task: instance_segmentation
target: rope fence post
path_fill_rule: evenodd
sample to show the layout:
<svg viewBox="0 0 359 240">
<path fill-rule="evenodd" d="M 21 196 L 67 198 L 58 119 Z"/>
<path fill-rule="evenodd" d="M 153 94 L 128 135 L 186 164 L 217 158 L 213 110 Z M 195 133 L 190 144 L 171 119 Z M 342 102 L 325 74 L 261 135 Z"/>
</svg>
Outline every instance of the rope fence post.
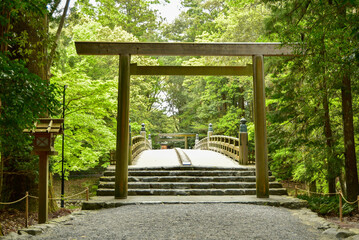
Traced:
<svg viewBox="0 0 359 240">
<path fill-rule="evenodd" d="M 28 228 L 29 220 L 28 222 L 29 210 L 29 195 L 27 190 L 26 195 L 26 201 L 25 216 L 26 214 L 25 219 L 25 227 Z"/>
<path fill-rule="evenodd" d="M 322 196 L 326 196 L 337 195 L 339 196 L 339 216 L 340 222 L 343 222 L 343 200 L 346 203 L 351 205 L 356 204 L 358 205 L 358 211 L 359 209 L 359 194 L 357 197 L 356 201 L 352 202 L 348 201 L 345 197 L 340 190 L 338 192 L 334 193 L 318 193 L 312 192 L 307 189 L 302 189 L 297 187 L 299 186 L 295 185 L 295 196 L 297 196 L 298 192 L 299 191 L 303 191 L 308 194 L 318 194 Z"/>
<path fill-rule="evenodd" d="M 339 213 L 340 217 L 339 215 L 340 219 L 340 222 L 343 222 L 343 218 L 342 205 L 343 207 L 342 198 L 342 194 L 340 190 L 339 193 Z"/>
<path fill-rule="evenodd" d="M 29 198 L 39 199 L 39 197 L 30 195 L 28 191 L 26 191 L 26 195 L 23 197 L 17 200 L 10 202 L 0 202 L 0 205 L 10 205 L 15 204 L 22 201 L 23 200 L 25 200 L 25 227 L 28 228 L 29 226 Z M 70 199 L 74 197 L 80 195 L 84 195 L 82 194 L 86 193 L 86 201 L 89 201 L 89 189 L 87 186 L 86 189 L 81 192 L 68 197 L 61 196 L 61 198 L 48 198 L 50 201 L 50 199 L 53 200 Z"/>
</svg>

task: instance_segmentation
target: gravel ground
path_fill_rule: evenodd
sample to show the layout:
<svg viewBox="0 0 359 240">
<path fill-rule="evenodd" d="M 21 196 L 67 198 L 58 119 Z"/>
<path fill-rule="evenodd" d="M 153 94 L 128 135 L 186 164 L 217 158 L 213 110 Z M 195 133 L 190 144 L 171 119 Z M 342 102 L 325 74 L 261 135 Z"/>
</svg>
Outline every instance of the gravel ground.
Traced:
<svg viewBox="0 0 359 240">
<path fill-rule="evenodd" d="M 177 204 L 175 205 L 135 205 L 125 206 L 118 208 L 93 211 L 83 211 L 84 215 L 75 215 L 74 219 L 58 225 L 31 239 L 157 239 L 253 239 L 324 239 L 319 230 L 304 224 L 287 209 L 264 206 L 233 204 Z"/>
</svg>

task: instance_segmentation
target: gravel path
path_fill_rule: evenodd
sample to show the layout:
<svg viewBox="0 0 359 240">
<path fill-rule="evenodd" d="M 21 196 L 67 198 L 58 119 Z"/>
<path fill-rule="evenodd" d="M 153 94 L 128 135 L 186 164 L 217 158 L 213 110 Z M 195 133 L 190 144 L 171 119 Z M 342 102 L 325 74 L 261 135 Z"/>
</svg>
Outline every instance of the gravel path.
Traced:
<svg viewBox="0 0 359 240">
<path fill-rule="evenodd" d="M 135 205 L 125 206 L 118 208 L 87 212 L 82 215 L 75 216 L 74 219 L 46 230 L 44 233 L 30 239 L 151 239 L 246 239 L 296 239 L 300 240 L 311 239 L 323 239 L 320 231 L 304 224 L 287 209 L 264 206 L 232 204 L 180 204 L 176 205 Z"/>
</svg>

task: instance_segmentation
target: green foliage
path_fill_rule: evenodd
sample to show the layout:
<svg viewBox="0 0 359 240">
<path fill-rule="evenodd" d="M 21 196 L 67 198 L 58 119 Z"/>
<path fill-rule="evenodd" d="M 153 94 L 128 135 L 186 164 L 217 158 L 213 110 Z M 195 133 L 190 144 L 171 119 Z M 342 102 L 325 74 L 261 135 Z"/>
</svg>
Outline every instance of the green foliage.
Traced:
<svg viewBox="0 0 359 240">
<path fill-rule="evenodd" d="M 2 13 L 0 16 L 0 24 L 3 29 L 1 29 L 2 33 L 0 39 L 0 45 L 5 43 L 9 44 L 9 43 L 13 44 L 16 43 L 10 38 L 13 37 L 13 32 L 7 32 L 6 29 L 7 25 L 10 31 L 15 29 L 11 29 L 11 25 L 15 22 L 13 21 L 20 19 L 24 17 L 23 13 L 26 12 L 29 14 L 34 14 L 43 15 L 47 13 L 46 5 L 50 6 L 49 7 L 54 5 L 54 0 L 35 0 L 31 1 L 13 0 L 2 0 L 0 3 L 0 9 L 2 9 Z M 21 34 L 27 34 L 25 31 Z"/>
<path fill-rule="evenodd" d="M 163 24 L 163 33 L 164 37 L 173 40 L 178 41 L 193 42 L 199 37 L 204 34 L 208 36 L 209 35 L 216 34 L 219 28 L 219 27 L 214 20 L 219 16 L 223 14 L 227 11 L 227 7 L 225 1 L 221 0 L 214 1 L 202 0 L 186 0 L 182 2 L 184 10 L 174 21 L 172 24 Z"/>
<path fill-rule="evenodd" d="M 109 151 L 115 148 L 115 139 L 117 110 L 118 56 L 78 56 L 75 50 L 74 41 L 116 41 L 120 42 L 153 41 L 210 42 L 236 42 L 281 41 L 285 43 L 298 42 L 298 52 L 300 56 L 285 58 L 266 58 L 266 82 L 269 159 L 270 170 L 280 179 L 292 179 L 303 182 L 315 182 L 321 190 L 328 191 L 328 181 L 337 178 L 343 171 L 345 146 L 343 132 L 341 88 L 342 73 L 350 74 L 353 86 L 353 108 L 355 131 L 355 140 L 359 140 L 358 96 L 359 90 L 358 79 L 358 18 L 356 1 L 244 0 L 182 0 L 183 11 L 173 23 L 161 25 L 152 6 L 158 0 L 98 0 L 94 2 L 89 0 L 80 0 L 75 2 L 64 28 L 57 51 L 57 58 L 51 70 L 52 76 L 51 81 L 61 86 L 68 85 L 66 92 L 65 168 L 67 174 L 71 171 L 85 170 L 106 163 Z M 254 152 L 253 102 L 252 77 L 210 76 L 173 76 L 169 77 L 147 76 L 132 76 L 131 81 L 130 114 L 133 137 L 139 133 L 142 122 L 146 124 L 146 131 L 154 136 L 161 132 L 193 132 L 205 137 L 209 122 L 213 124 L 215 133 L 238 137 L 239 121 L 243 116 L 248 120 L 249 146 L 250 154 Z M 16 62 L 2 57 L 1 72 L 5 79 L 12 79 L 1 83 L 1 124 L 8 133 L 1 135 L 0 142 L 20 148 L 26 144 L 15 138 L 4 141 L 5 137 L 19 132 L 46 110 L 54 116 L 61 117 L 61 113 L 54 113 L 56 88 L 39 81 L 27 71 L 23 63 Z M 0 43 L 11 43 L 12 58 L 20 57 L 26 60 L 44 57 L 39 49 L 47 46 L 56 30 L 58 17 L 51 16 L 49 36 L 43 30 L 32 34 L 20 26 L 30 18 L 32 27 L 40 25 L 42 13 L 54 13 L 58 0 L 14 1 L 4 0 L 1 6 L 7 11 L 11 11 L 11 22 L 4 14 L 0 18 L 1 27 L 13 22 L 14 32 L 5 34 Z M 212 66 L 242 66 L 251 63 L 251 58 L 216 57 L 146 57 L 131 56 L 131 62 L 141 65 Z M 55 173 L 60 171 L 61 156 L 53 156 L 52 168 Z M 333 207 L 329 201 L 322 206 L 323 212 L 330 212 Z M 55 148 L 61 153 L 62 138 L 57 138 Z M 44 40 L 28 46 L 31 38 Z M 33 12 L 26 18 L 21 17 L 24 11 Z M 13 106 L 6 109 L 4 103 Z M 40 96 L 42 101 L 33 101 Z M 344 15 L 341 9 L 347 9 Z M 39 66 L 45 63 L 38 61 Z"/>
<path fill-rule="evenodd" d="M 159 25 L 157 17 L 157 10 L 154 10 L 149 6 L 160 2 L 156 0 L 130 0 L 132 1 L 124 0 L 97 0 L 94 6 L 93 2 L 88 0 L 82 0 L 80 1 L 76 1 L 74 9 L 73 17 L 80 21 L 85 17 L 86 18 L 96 19 L 98 23 L 111 29 L 119 27 L 130 33 L 140 39 L 147 41 L 156 37 L 156 29 Z"/>
<path fill-rule="evenodd" d="M 21 132 L 26 128 L 32 128 L 36 119 L 47 112 L 52 113 L 58 108 L 59 104 L 55 99 L 55 97 L 58 93 L 57 88 L 54 84 L 48 84 L 38 76 L 29 72 L 22 61 L 11 60 L 5 55 L 0 52 L 0 101 L 1 105 L 0 112 L 0 151 L 5 155 L 19 151 L 23 151 L 23 148 L 27 149 L 26 145 L 28 144 L 29 136 Z"/>
<path fill-rule="evenodd" d="M 29 72 L 23 61 L 11 60 L 5 55 L 0 52 L 0 148 L 1 156 L 0 179 L 0 200 L 6 202 L 10 200 L 19 199 L 25 192 L 33 188 L 37 176 L 38 162 L 37 157 L 30 154 L 32 149 L 31 138 L 30 134 L 23 133 L 24 128 L 33 128 L 35 121 L 48 112 L 54 112 L 58 106 L 58 102 L 54 99 L 57 94 L 57 89 L 55 85 L 49 84 L 36 75 Z M 3 175 L 4 172 L 16 174 L 9 174 Z"/>
<path fill-rule="evenodd" d="M 188 76 L 182 77 L 167 77 L 164 90 L 166 93 L 168 106 L 167 111 L 174 117 L 177 131 L 197 132 L 205 135 L 209 123 L 213 123 L 215 134 L 223 134 L 238 137 L 239 121 L 242 117 L 246 117 L 248 121 L 252 122 L 252 79 L 248 77 Z M 177 19 L 171 24 L 164 26 L 164 36 L 170 40 L 175 41 L 220 42 L 229 42 L 242 41 L 246 42 L 255 41 L 260 38 L 264 27 L 263 20 L 268 11 L 263 4 L 257 3 L 253 6 L 252 1 L 243 1 L 240 6 L 232 2 L 198 1 L 185 1 L 182 5 L 186 8 Z M 248 58 L 218 57 L 178 57 L 161 59 L 161 64 L 166 65 L 209 66 L 244 66 L 252 61 Z"/>
<path fill-rule="evenodd" d="M 339 200 L 338 196 L 316 196 L 298 195 L 298 198 L 308 201 L 309 208 L 313 211 L 318 213 L 322 215 L 333 215 L 331 214 L 339 215 Z M 343 203 L 343 215 L 348 215 L 357 210 L 357 204 L 352 205 L 354 204 Z"/>
<path fill-rule="evenodd" d="M 302 181 L 317 182 L 329 184 L 330 191 L 335 191 L 333 184 L 343 170 L 344 158 L 343 138 L 343 126 L 348 124 L 348 119 L 343 123 L 341 114 L 341 99 L 343 84 L 343 73 L 355 78 L 358 70 L 350 71 L 348 69 L 357 69 L 357 62 L 353 59 L 346 61 L 357 50 L 357 40 L 352 33 L 357 32 L 358 22 L 358 16 L 354 9 L 358 6 L 358 2 L 347 4 L 343 1 L 299 1 L 295 0 L 283 1 L 268 0 L 264 1 L 271 10 L 271 14 L 266 20 L 267 37 L 271 40 L 287 43 L 297 42 L 297 52 L 301 54 L 294 59 L 269 59 L 268 70 L 272 73 L 268 90 L 270 99 L 268 120 L 270 124 L 268 129 L 270 156 L 273 160 L 270 165 L 279 169 L 280 164 L 290 163 L 293 175 L 286 176 Z M 283 149 L 290 149 L 290 154 L 283 155 Z M 353 114 L 357 113 L 356 103 L 354 102 Z M 347 177 L 351 174 L 347 168 Z M 353 85 L 357 85 L 357 81 L 353 81 Z M 346 158 L 346 162 L 352 161 Z"/>
<path fill-rule="evenodd" d="M 59 61 L 52 70 L 53 76 L 51 80 L 60 85 L 69 85 L 66 91 L 65 116 L 65 162 L 66 176 L 71 171 L 85 170 L 101 164 L 107 167 L 110 150 L 115 149 L 116 135 L 117 102 L 118 80 L 118 57 L 78 56 L 75 50 L 74 41 L 94 40 L 101 41 L 138 41 L 136 37 L 117 26 L 112 29 L 87 17 L 81 20 L 81 24 L 73 23 L 68 25 L 64 30 L 64 34 L 59 47 Z M 143 121 L 146 125 L 147 133 L 166 131 L 171 132 L 171 126 L 168 119 L 163 110 L 158 108 L 160 101 L 159 95 L 162 87 L 162 77 L 157 77 L 132 76 L 131 80 L 130 97 L 130 114 L 132 130 L 132 136 L 138 135 Z M 146 57 L 139 57 L 133 56 L 132 61 L 141 65 L 156 65 L 156 60 Z M 57 173 L 61 172 L 61 155 L 52 157 L 53 171 Z M 54 148 L 61 152 L 62 138 L 57 138 Z"/>
</svg>

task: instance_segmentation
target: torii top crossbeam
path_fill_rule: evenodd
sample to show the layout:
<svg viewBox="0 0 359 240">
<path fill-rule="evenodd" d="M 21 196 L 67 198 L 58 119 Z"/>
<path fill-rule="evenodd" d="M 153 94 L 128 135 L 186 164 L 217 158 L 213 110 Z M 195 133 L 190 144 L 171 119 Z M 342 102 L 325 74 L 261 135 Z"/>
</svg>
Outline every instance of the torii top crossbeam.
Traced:
<svg viewBox="0 0 359 240">
<path fill-rule="evenodd" d="M 248 43 L 244 42 L 236 43 L 179 43 L 175 42 L 169 43 L 162 43 L 126 42 L 75 42 L 77 53 L 80 55 L 120 55 L 124 54 L 133 55 L 164 56 L 251 56 L 255 55 L 270 56 L 284 56 L 293 55 L 293 48 L 289 46 L 285 46 L 281 43 Z"/>
</svg>

